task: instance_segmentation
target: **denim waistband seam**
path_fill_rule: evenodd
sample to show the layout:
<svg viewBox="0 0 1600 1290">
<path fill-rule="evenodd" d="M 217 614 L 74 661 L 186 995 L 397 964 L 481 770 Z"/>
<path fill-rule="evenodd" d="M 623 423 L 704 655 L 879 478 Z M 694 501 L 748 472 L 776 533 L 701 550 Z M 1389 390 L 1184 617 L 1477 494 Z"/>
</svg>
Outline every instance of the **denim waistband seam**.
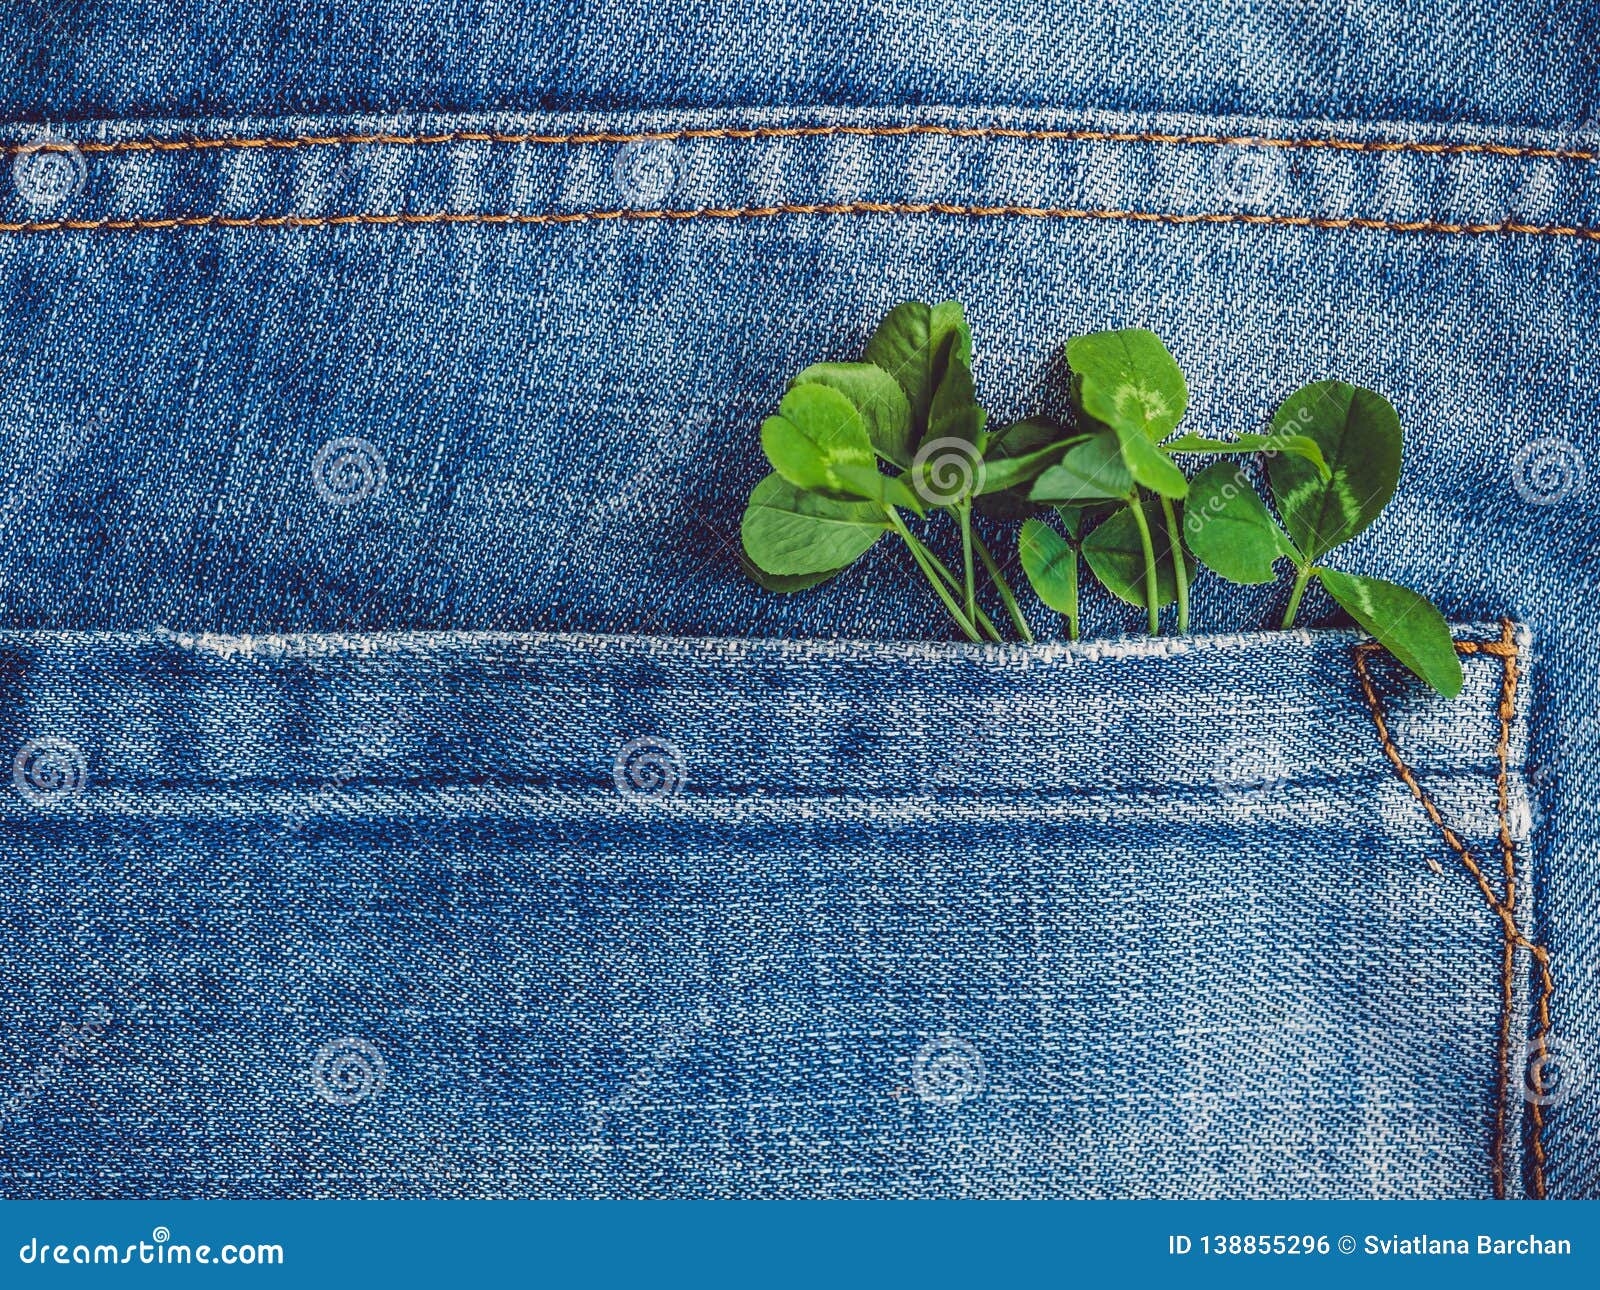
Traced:
<svg viewBox="0 0 1600 1290">
<path fill-rule="evenodd" d="M 936 105 L 877 110 L 764 108 L 758 116 L 666 109 L 624 113 L 402 114 L 79 122 L 28 134 L 25 126 L 0 127 L 0 148 L 17 171 L 14 195 L 0 194 L 0 232 L 16 235 L 182 231 L 557 226 L 717 229 L 800 223 L 804 237 L 846 217 L 869 217 L 871 223 L 1045 220 L 1091 227 L 1343 232 L 1586 245 L 1600 241 L 1600 144 L 1591 138 L 1458 126 L 1444 133 L 1427 124 L 1037 110 L 1010 121 Z"/>
<path fill-rule="evenodd" d="M 1511 221 L 1465 224 L 1434 220 L 1397 221 L 1363 217 L 1333 217 L 1235 212 L 1196 213 L 1015 206 L 966 206 L 957 204 L 854 201 L 844 203 L 788 204 L 760 207 L 637 210 L 629 208 L 559 212 L 361 212 L 322 216 L 276 215 L 231 217 L 214 214 L 156 218 L 0 222 L 0 232 L 22 234 L 85 232 L 142 232 L 190 229 L 276 229 L 438 225 L 519 226 L 560 225 L 613 221 L 627 222 L 760 219 L 789 215 L 942 215 L 977 219 L 1006 217 L 1069 220 L 1141 222 L 1170 225 L 1220 225 L 1468 236 L 1501 235 L 1550 236 L 1600 242 L 1600 227 L 1529 224 Z"/>
<path fill-rule="evenodd" d="M 170 138 L 151 137 L 108 141 L 42 141 L 4 145 L 5 156 L 38 151 L 75 151 L 90 153 L 198 151 L 212 149 L 282 149 L 363 145 L 424 146 L 472 143 L 511 145 L 580 146 L 723 139 L 740 141 L 847 136 L 887 138 L 919 135 L 967 139 L 1007 139 L 1037 142 L 1088 142 L 1149 145 L 1315 149 L 1360 153 L 1411 153 L 1434 156 L 1482 155 L 1486 156 L 1600 162 L 1600 152 L 1524 144 L 1407 140 L 1360 140 L 1338 137 L 1289 137 L 1090 130 L 1060 130 L 997 126 L 962 127 L 929 123 L 894 125 L 822 125 L 689 128 L 631 132 L 602 131 L 555 133 L 457 130 L 431 133 L 359 132 L 319 135 Z"/>
</svg>

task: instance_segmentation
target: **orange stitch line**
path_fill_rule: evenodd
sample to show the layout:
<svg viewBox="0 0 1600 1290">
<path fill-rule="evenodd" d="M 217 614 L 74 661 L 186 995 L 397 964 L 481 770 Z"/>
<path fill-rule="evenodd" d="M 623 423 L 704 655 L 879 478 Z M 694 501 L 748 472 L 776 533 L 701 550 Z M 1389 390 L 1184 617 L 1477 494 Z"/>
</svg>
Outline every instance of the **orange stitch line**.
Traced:
<svg viewBox="0 0 1600 1290">
<path fill-rule="evenodd" d="M 1504 681 L 1498 711 L 1500 731 L 1497 747 L 1498 770 L 1497 779 L 1497 793 L 1500 822 L 1499 834 L 1505 882 L 1504 900 L 1508 910 L 1514 911 L 1516 898 L 1516 856 L 1509 826 L 1508 787 L 1508 766 L 1510 731 L 1514 715 L 1514 704 L 1519 681 L 1517 653 L 1512 626 L 1508 620 L 1502 620 L 1501 646 L 1512 651 L 1506 656 Z"/>
<path fill-rule="evenodd" d="M 936 214 L 975 218 L 1008 217 L 1124 221 L 1167 224 L 1234 225 L 1343 230 L 1357 229 L 1401 233 L 1419 232 L 1471 236 L 1506 234 L 1569 237 L 1600 242 L 1600 228 L 1524 224 L 1511 221 L 1465 224 L 1429 220 L 1401 221 L 1356 217 L 1326 217 L 1233 213 L 1184 214 L 1108 209 L 855 201 L 823 204 L 782 204 L 762 207 L 640 210 L 620 209 L 528 214 L 451 212 L 415 213 L 356 213 L 328 216 L 291 215 L 235 217 L 216 215 L 150 218 L 69 219 L 0 223 L 0 232 L 25 234 L 76 231 L 144 231 L 186 228 L 298 228 L 435 223 L 536 225 L 615 220 L 634 221 L 736 220 L 792 215 Z"/>
<path fill-rule="evenodd" d="M 856 126 L 838 125 L 691 128 L 630 133 L 602 132 L 550 134 L 460 130 L 427 134 L 378 132 L 272 137 L 226 137 L 179 139 L 148 138 L 108 142 L 43 141 L 6 146 L 7 154 L 36 150 L 71 150 L 93 153 L 193 151 L 208 149 L 277 149 L 372 144 L 408 146 L 474 143 L 565 146 L 706 140 L 749 140 L 843 136 L 885 137 L 932 136 L 966 139 L 1010 139 L 1038 142 L 1100 142 L 1182 146 L 1255 147 L 1304 150 L 1317 149 L 1359 153 L 1409 153 L 1438 156 L 1477 155 L 1593 162 L 1600 159 L 1600 153 L 1587 150 L 1500 144 L 1403 141 L 1368 141 L 1329 137 L 1288 138 L 1264 136 L 947 126 L 932 124 Z"/>
<path fill-rule="evenodd" d="M 1510 622 L 1504 620 L 1499 641 L 1455 641 L 1456 650 L 1463 655 L 1484 654 L 1502 659 L 1502 684 L 1499 705 L 1497 794 L 1507 894 L 1503 899 L 1492 890 L 1473 851 L 1444 821 L 1438 808 L 1396 747 L 1388 725 L 1386 708 L 1371 678 L 1367 659 L 1384 648 L 1376 643 L 1359 644 L 1354 651 L 1356 672 L 1386 757 L 1476 883 L 1487 905 L 1500 921 L 1502 932 L 1501 1006 L 1497 1048 L 1497 1090 L 1495 1123 L 1491 1148 L 1491 1169 L 1496 1199 L 1505 1197 L 1504 1158 L 1505 1128 L 1510 1100 L 1510 1036 L 1514 982 L 1514 951 L 1519 948 L 1526 950 L 1539 967 L 1540 985 L 1535 1043 L 1540 1057 L 1529 1064 L 1534 1096 L 1530 1101 L 1530 1191 L 1537 1200 L 1546 1198 L 1543 1093 L 1543 1060 L 1548 1051 L 1551 1028 L 1550 1004 L 1555 986 L 1548 951 L 1522 934 L 1514 919 L 1515 851 L 1509 828 L 1509 742 L 1518 678 L 1519 651 Z"/>
<path fill-rule="evenodd" d="M 1514 647 L 1505 659 L 1500 699 L 1498 706 L 1499 734 L 1497 741 L 1497 801 L 1504 882 L 1503 902 L 1508 916 L 1514 917 L 1516 902 L 1516 858 L 1509 825 L 1509 743 L 1518 679 L 1518 671 L 1512 626 L 1509 621 L 1502 621 L 1501 645 Z M 1501 978 L 1501 1012 L 1498 1047 L 1498 1070 L 1509 1075 L 1515 963 L 1515 947 L 1511 939 L 1503 938 Z M 1497 1140 L 1504 1136 L 1509 1092 L 1506 1088 L 1497 1106 L 1496 1121 Z"/>
</svg>

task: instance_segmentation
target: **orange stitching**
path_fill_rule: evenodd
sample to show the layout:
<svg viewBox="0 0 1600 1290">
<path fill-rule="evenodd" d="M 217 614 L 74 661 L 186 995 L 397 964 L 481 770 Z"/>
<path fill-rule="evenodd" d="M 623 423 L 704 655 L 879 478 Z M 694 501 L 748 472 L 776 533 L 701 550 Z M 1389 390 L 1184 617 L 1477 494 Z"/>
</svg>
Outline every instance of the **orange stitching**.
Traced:
<svg viewBox="0 0 1600 1290">
<path fill-rule="evenodd" d="M 1231 213 L 1182 214 L 1108 209 L 856 201 L 824 204 L 792 204 L 724 209 L 652 210 L 617 209 L 529 214 L 455 212 L 232 217 L 219 215 L 148 218 L 69 219 L 0 223 L 0 232 L 29 234 L 71 231 L 144 231 L 186 228 L 306 228 L 354 225 L 469 224 L 543 225 L 615 220 L 629 221 L 762 218 L 786 215 L 938 214 L 976 218 L 1011 216 L 1050 219 L 1113 220 L 1169 224 L 1227 224 L 1336 230 L 1360 229 L 1401 233 L 1421 232 L 1471 236 L 1501 234 L 1557 236 L 1600 241 L 1600 228 L 1526 224 L 1511 222 L 1460 224 L 1428 220 L 1416 221 Z"/>
<path fill-rule="evenodd" d="M 1510 622 L 1504 620 L 1499 641 L 1455 641 L 1455 647 L 1462 655 L 1483 654 L 1502 658 L 1503 670 L 1499 716 L 1497 791 L 1503 861 L 1507 885 L 1505 898 L 1496 896 L 1471 848 L 1444 821 L 1438 808 L 1399 753 L 1389 729 L 1386 709 L 1371 678 L 1367 658 L 1384 647 L 1376 643 L 1361 644 L 1354 649 L 1356 672 L 1386 757 L 1474 880 L 1484 900 L 1501 923 L 1503 945 L 1495 1127 L 1491 1148 L 1491 1167 L 1495 1198 L 1504 1199 L 1504 1142 L 1510 1095 L 1510 1035 L 1514 977 L 1514 951 L 1524 948 L 1539 966 L 1540 988 L 1535 1039 L 1540 1058 L 1529 1066 L 1534 1095 L 1530 1102 L 1530 1190 L 1537 1200 L 1546 1197 L 1542 1058 L 1547 1054 L 1551 1029 L 1550 1003 L 1555 987 L 1548 951 L 1523 935 L 1515 923 L 1515 851 L 1509 828 L 1509 740 L 1517 687 L 1519 654 Z"/>
<path fill-rule="evenodd" d="M 1600 153 L 1575 149 L 1479 143 L 1434 143 L 1414 141 L 1365 141 L 1336 138 L 1286 138 L 1262 136 L 945 126 L 930 124 L 862 126 L 836 125 L 696 128 L 632 133 L 599 132 L 554 134 L 459 131 L 409 135 L 382 132 L 276 137 L 230 137 L 179 139 L 148 138 L 108 142 L 43 141 L 6 146 L 6 154 L 36 150 L 71 150 L 87 153 L 182 151 L 209 149 L 270 149 L 373 144 L 411 146 L 477 142 L 565 146 L 664 141 L 748 140 L 842 136 L 888 137 L 933 136 L 967 139 L 1011 139 L 1040 142 L 1104 142 L 1188 146 L 1247 147 L 1330 150 L 1361 153 L 1411 153 L 1448 156 L 1465 155 L 1566 160 L 1589 162 L 1600 160 Z"/>
<path fill-rule="evenodd" d="M 1514 647 L 1504 660 L 1500 701 L 1498 705 L 1499 731 L 1497 742 L 1497 802 L 1504 883 L 1503 901 L 1507 915 L 1514 917 L 1516 902 L 1516 858 L 1509 825 L 1509 743 L 1518 678 L 1517 658 L 1511 623 L 1502 621 L 1501 644 Z M 1496 1141 L 1503 1141 L 1509 1098 L 1510 1051 L 1515 964 L 1515 946 L 1509 938 L 1502 938 L 1501 1007 L 1497 1059 L 1502 1085 L 1496 1111 Z"/>
</svg>

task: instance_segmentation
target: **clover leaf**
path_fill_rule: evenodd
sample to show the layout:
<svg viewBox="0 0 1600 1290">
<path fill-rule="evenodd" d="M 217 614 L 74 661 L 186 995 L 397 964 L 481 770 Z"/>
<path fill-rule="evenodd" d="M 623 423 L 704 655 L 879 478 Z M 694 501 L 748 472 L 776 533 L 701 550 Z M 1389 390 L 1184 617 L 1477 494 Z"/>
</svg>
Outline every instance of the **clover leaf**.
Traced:
<svg viewBox="0 0 1600 1290">
<path fill-rule="evenodd" d="M 908 302 L 892 310 L 867 343 L 864 361 L 814 363 L 795 376 L 759 435 L 774 472 L 755 485 L 741 523 L 741 565 L 761 587 L 794 593 L 835 578 L 892 531 L 968 641 L 1003 639 L 978 596 L 979 562 L 1024 642 L 1034 637 L 1001 568 L 978 534 L 973 514 L 1022 521 L 1016 555 L 1039 601 L 1065 615 L 1068 636 L 1078 636 L 1082 561 L 1112 595 L 1146 610 L 1150 632 L 1159 631 L 1161 609 L 1176 602 L 1179 631 L 1187 630 L 1190 582 L 1200 562 L 1241 585 L 1271 583 L 1281 560 L 1295 567 L 1283 624 L 1290 627 L 1311 579 L 1426 684 L 1450 697 L 1462 689 L 1461 663 L 1443 616 L 1425 597 L 1393 582 L 1325 567 L 1323 558 L 1367 530 L 1397 490 L 1403 444 L 1398 416 L 1381 394 L 1328 380 L 1301 388 L 1280 406 L 1267 433 L 1221 438 L 1177 430 L 1190 405 L 1187 385 L 1173 357 L 1154 334 L 1139 328 L 1100 333 L 1067 342 L 1073 424 L 1032 416 L 988 434 L 972 373 L 972 339 L 960 304 Z M 908 523 L 903 509 L 922 521 L 942 511 L 958 525 L 961 561 L 954 573 Z M 1279 523 L 1243 470 L 1225 459 L 1243 454 L 1264 455 Z M 1188 479 L 1179 459 L 1198 454 L 1222 457 Z"/>
<path fill-rule="evenodd" d="M 1315 442 L 1329 466 L 1328 473 L 1319 473 L 1303 456 L 1278 455 L 1268 464 L 1272 490 L 1289 535 L 1308 560 L 1315 560 L 1358 535 L 1374 521 L 1396 492 L 1401 469 L 1402 435 L 1397 412 L 1381 394 L 1339 381 L 1322 381 L 1303 387 L 1283 402 L 1272 420 L 1273 435 L 1299 434 Z"/>
<path fill-rule="evenodd" d="M 791 380 L 790 388 L 805 384 L 819 384 L 835 390 L 856 409 L 873 450 L 880 458 L 904 470 L 911 462 L 911 409 L 900 383 L 874 363 L 854 363 L 819 363 L 806 367 Z"/>
<path fill-rule="evenodd" d="M 1291 453 L 1308 461 L 1322 478 L 1327 479 L 1330 473 L 1318 442 L 1309 436 L 1285 433 L 1263 434 L 1246 433 L 1228 441 L 1187 434 L 1168 441 L 1164 446 L 1172 454 L 1226 454 L 1261 453 L 1270 457 L 1280 453 Z"/>
<path fill-rule="evenodd" d="M 1177 600 L 1180 580 L 1192 578 L 1196 568 L 1194 559 L 1184 552 L 1181 563 L 1175 557 L 1182 547 L 1175 539 L 1165 511 L 1150 499 L 1141 499 L 1115 511 L 1087 535 L 1081 547 L 1089 567 L 1110 593 L 1131 604 L 1156 610 Z M 1153 571 L 1154 593 L 1149 583 Z"/>
<path fill-rule="evenodd" d="M 1066 616 L 1069 640 L 1079 637 L 1079 564 L 1083 539 L 1097 508 L 1084 505 L 1056 507 L 1056 511 L 1066 531 L 1066 538 L 1042 518 L 1030 518 L 1023 526 L 1019 535 L 1018 554 L 1029 583 L 1042 602 Z"/>
<path fill-rule="evenodd" d="M 805 575 L 842 571 L 871 548 L 889 527 L 881 507 L 870 502 L 837 500 L 800 488 L 777 475 L 770 475 L 755 485 L 740 526 L 745 552 L 754 565 L 767 574 L 783 576 Z"/>
<path fill-rule="evenodd" d="M 1238 468 L 1222 461 L 1205 468 L 1192 480 L 1185 508 L 1185 536 L 1189 550 L 1204 564 L 1231 582 L 1247 585 L 1269 583 L 1278 577 L 1273 566 L 1280 557 L 1299 558 L 1249 481 Z"/>
<path fill-rule="evenodd" d="M 906 302 L 892 309 L 866 344 L 864 359 L 882 369 L 897 381 L 907 398 L 910 415 L 910 440 L 913 448 L 929 436 L 935 396 L 944 383 L 952 363 L 966 370 L 969 383 L 973 352 L 971 335 L 960 303 L 949 301 L 931 306 L 920 302 Z M 954 392 L 942 410 L 946 417 L 953 414 Z"/>
<path fill-rule="evenodd" d="M 978 405 L 971 369 L 971 339 L 959 304 L 929 306 L 913 302 L 893 310 L 869 343 L 865 363 L 815 363 L 793 378 L 776 411 L 761 424 L 761 446 L 776 472 L 754 488 L 741 525 L 745 571 L 764 588 L 781 592 L 803 590 L 839 574 L 889 530 L 899 535 L 937 596 L 970 640 L 1001 636 L 976 599 L 976 561 L 981 558 L 1025 641 L 1033 637 L 1002 574 L 971 525 L 974 502 L 983 480 L 986 412 Z M 900 508 L 924 515 L 924 501 L 954 514 L 961 524 L 965 579 L 963 584 L 905 524 Z M 1019 480 L 1034 473 L 1031 461 L 1010 469 Z M 879 459 L 903 473 L 886 475 L 877 468 Z"/>
<path fill-rule="evenodd" d="M 1319 580 L 1329 595 L 1406 667 L 1447 699 L 1457 696 L 1464 683 L 1462 668 L 1448 624 L 1441 613 L 1427 598 L 1403 586 L 1375 578 L 1348 574 L 1330 569 L 1317 570 Z"/>
<path fill-rule="evenodd" d="M 813 490 L 835 499 L 857 498 L 872 501 L 889 501 L 916 509 L 920 505 L 904 481 L 880 474 L 863 415 L 848 397 L 826 384 L 795 384 L 783 397 L 777 414 L 761 424 L 761 446 L 777 474 L 796 488 Z"/>
<path fill-rule="evenodd" d="M 1273 437 L 1299 431 L 1315 442 L 1323 459 L 1323 471 L 1308 454 L 1274 456 L 1267 465 L 1273 496 L 1288 532 L 1274 520 L 1243 476 L 1225 463 L 1216 463 L 1195 476 L 1187 506 L 1187 544 L 1202 562 L 1228 580 L 1248 584 L 1271 582 L 1276 560 L 1287 557 L 1296 569 L 1282 626 L 1292 626 L 1305 589 L 1314 576 L 1333 599 L 1419 678 L 1446 697 L 1455 697 L 1464 682 L 1459 658 L 1443 615 L 1422 595 L 1394 583 L 1323 567 L 1319 560 L 1369 527 L 1393 495 L 1399 480 L 1403 443 L 1398 414 L 1382 395 L 1340 382 L 1326 381 L 1307 386 L 1288 398 L 1273 419 Z"/>
<path fill-rule="evenodd" d="M 1039 475 L 1059 462 L 1072 447 L 1083 442 L 1086 436 L 1061 437 L 1061 429 L 1044 418 L 1003 428 L 989 443 L 984 453 L 984 476 L 977 492 L 982 496 L 1022 489 L 1033 482 Z"/>
<path fill-rule="evenodd" d="M 1133 479 L 1123 459 L 1120 445 L 1112 433 L 1103 430 L 1074 440 L 1059 463 L 1042 471 L 1034 481 L 1030 494 L 1031 500 L 1052 504 L 1125 498 L 1133 488 Z"/>
<path fill-rule="evenodd" d="M 1153 443 L 1159 443 L 1174 431 L 1187 410 L 1189 396 L 1184 376 L 1172 356 L 1155 333 L 1142 329 L 1126 329 L 1077 337 L 1066 343 L 1066 358 L 1077 379 L 1077 400 L 1085 413 L 1120 434 L 1137 434 Z"/>
<path fill-rule="evenodd" d="M 1001 519 L 1023 519 L 1039 511 L 1042 506 L 1029 498 L 1030 487 L 1036 478 L 1064 455 L 1082 436 L 1073 434 L 1053 418 L 1039 416 L 1008 424 L 989 435 L 983 453 L 984 475 L 978 490 L 977 509 L 984 514 Z"/>
<path fill-rule="evenodd" d="M 782 574 L 770 574 L 755 564 L 746 551 L 741 550 L 738 554 L 738 559 L 743 572 L 764 589 L 779 594 L 791 594 L 812 588 L 827 582 L 846 570 L 847 566 L 814 573 L 788 575 Z"/>
</svg>

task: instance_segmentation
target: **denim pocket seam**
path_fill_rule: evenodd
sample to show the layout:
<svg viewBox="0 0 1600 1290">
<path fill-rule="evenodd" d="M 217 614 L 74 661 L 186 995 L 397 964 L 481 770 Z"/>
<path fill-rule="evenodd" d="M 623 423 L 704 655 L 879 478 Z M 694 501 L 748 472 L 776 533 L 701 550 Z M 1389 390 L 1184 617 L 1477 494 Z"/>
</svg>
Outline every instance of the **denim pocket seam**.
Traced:
<svg viewBox="0 0 1600 1290">
<path fill-rule="evenodd" d="M 1359 153 L 1410 153 L 1432 156 L 1476 155 L 1589 162 L 1600 160 L 1600 152 L 1522 144 L 1404 140 L 1359 140 L 1341 137 L 1289 137 L 1079 129 L 1037 129 L 997 126 L 953 126 L 930 123 L 905 124 L 714 127 L 632 132 L 600 131 L 556 133 L 459 130 L 408 134 L 378 131 L 315 135 L 201 137 L 185 139 L 155 137 L 77 142 L 48 140 L 4 145 L 4 156 L 39 151 L 76 151 L 85 153 L 168 152 L 228 149 L 331 147 L 356 145 L 427 146 L 467 143 L 552 146 L 581 146 L 700 140 L 743 141 L 824 137 L 842 135 L 881 138 L 915 135 L 984 140 L 1007 139 L 1034 142 L 1097 142 L 1146 145 L 1315 149 Z"/>
<path fill-rule="evenodd" d="M 490 122 L 243 122 L 211 125 L 209 134 L 185 134 L 185 122 L 142 126 L 129 138 L 45 138 L 0 141 L 0 156 L 59 151 L 77 158 L 116 155 L 135 168 L 76 215 L 17 215 L 0 225 L 5 233 L 134 232 L 219 228 L 298 229 L 396 225 L 530 226 L 611 222 L 745 221 L 807 215 L 1049 219 L 1171 226 L 1294 228 L 1467 236 L 1510 235 L 1600 241 L 1600 228 L 1586 210 L 1529 198 L 1564 174 L 1580 187 L 1591 186 L 1600 150 L 1522 135 L 1496 139 L 1361 138 L 1357 127 L 1264 121 L 1214 129 L 1122 128 L 1144 124 L 1048 114 L 1031 126 L 869 118 L 841 123 L 799 118 L 793 124 L 701 125 L 676 112 L 638 123 Z M 858 164 L 870 161 L 871 151 L 814 157 L 799 169 L 804 177 L 853 176 L 853 181 L 806 183 L 807 192 L 768 193 L 763 158 L 798 141 L 825 148 L 971 141 L 990 159 L 1023 149 L 1033 170 L 1020 192 L 1008 181 L 909 194 L 901 184 L 877 194 Z M 338 171 L 353 148 L 417 157 L 456 146 L 469 150 L 461 174 L 470 176 L 492 155 L 512 171 L 482 204 L 462 195 L 458 178 L 390 176 L 420 209 L 398 209 L 385 186 L 323 206 L 319 153 Z M 1347 200 L 1349 166 L 1330 168 L 1343 178 L 1325 191 L 1307 190 L 1308 214 L 1290 211 L 1283 186 L 1266 208 L 1251 208 L 1229 177 L 1197 181 L 1180 158 L 1198 153 L 1250 163 L 1298 154 L 1313 171 L 1331 171 L 1325 159 L 1416 164 L 1409 186 L 1366 167 L 1367 195 Z M 610 149 L 673 147 L 713 146 L 718 157 L 753 171 L 668 204 L 652 185 L 613 206 L 591 188 L 595 158 Z M 218 174 L 205 179 L 227 191 L 278 192 L 315 185 L 319 196 L 266 212 L 221 201 L 209 211 L 159 214 L 103 207 L 119 190 L 151 202 L 169 166 L 140 170 L 145 160 L 223 154 Z M 1083 177 L 1101 162 L 1074 158 L 1079 148 L 1105 155 L 1117 183 L 1109 191 Z M 498 196 L 530 182 L 550 194 L 564 194 L 570 177 L 579 191 L 546 203 Z M 288 151 L 309 162 L 306 173 L 265 173 L 266 158 Z M 1135 183 L 1135 172 L 1160 155 L 1174 174 Z M 540 155 L 573 159 L 548 162 L 556 171 L 531 178 L 519 169 Z M 1497 219 L 1476 207 L 1483 185 L 1503 197 Z M 1195 197 L 1199 210 L 1173 195 L 1172 184 Z M 1459 170 L 1480 163 L 1488 168 L 1475 180 Z M 1218 182 L 1222 187 L 1202 202 L 1198 195 Z M 754 184 L 768 200 L 748 200 Z M 670 160 L 667 190 L 678 180 Z"/>
<path fill-rule="evenodd" d="M 15 221 L 0 223 L 0 233 L 39 234 L 74 232 L 140 232 L 211 228 L 230 229 L 328 228 L 354 226 L 424 225 L 531 226 L 617 221 L 631 222 L 758 219 L 792 215 L 940 215 L 978 219 L 1006 217 L 1090 221 L 1114 221 L 1171 225 L 1215 225 L 1472 236 L 1499 235 L 1548 236 L 1600 242 L 1600 227 L 1530 224 L 1506 220 L 1486 223 L 1455 223 L 1437 220 L 1390 220 L 1355 216 L 1337 217 L 1234 212 L 1192 213 L 1062 207 L 976 206 L 949 203 L 852 201 L 837 203 L 788 203 L 758 207 L 678 209 L 597 209 L 563 212 L 362 212 L 315 216 L 294 215 L 226 216 L 216 214 L 153 218 L 106 218 L 90 220 Z"/>
<path fill-rule="evenodd" d="M 1555 987 L 1548 951 L 1521 932 L 1516 920 L 1517 862 L 1509 815 L 1509 746 L 1518 685 L 1521 650 L 1512 623 L 1502 620 L 1500 638 L 1493 640 L 1455 640 L 1456 651 L 1463 655 L 1480 654 L 1499 658 L 1503 664 L 1498 715 L 1496 793 L 1505 893 L 1497 897 L 1471 847 L 1444 820 L 1439 809 L 1397 747 L 1389 727 L 1386 707 L 1373 682 L 1367 660 L 1384 647 L 1373 641 L 1352 648 L 1356 672 L 1386 757 L 1475 883 L 1502 930 L 1496 1107 L 1490 1159 L 1495 1198 L 1505 1199 L 1505 1129 L 1510 1112 L 1511 1041 L 1515 987 L 1515 951 L 1521 948 L 1539 968 L 1539 993 L 1532 1051 L 1541 1056 L 1548 1051 L 1551 1023 L 1550 1007 Z M 1529 1191 L 1534 1199 L 1546 1198 L 1542 1069 L 1536 1059 L 1527 1070 L 1534 1096 L 1528 1099 Z"/>
</svg>

